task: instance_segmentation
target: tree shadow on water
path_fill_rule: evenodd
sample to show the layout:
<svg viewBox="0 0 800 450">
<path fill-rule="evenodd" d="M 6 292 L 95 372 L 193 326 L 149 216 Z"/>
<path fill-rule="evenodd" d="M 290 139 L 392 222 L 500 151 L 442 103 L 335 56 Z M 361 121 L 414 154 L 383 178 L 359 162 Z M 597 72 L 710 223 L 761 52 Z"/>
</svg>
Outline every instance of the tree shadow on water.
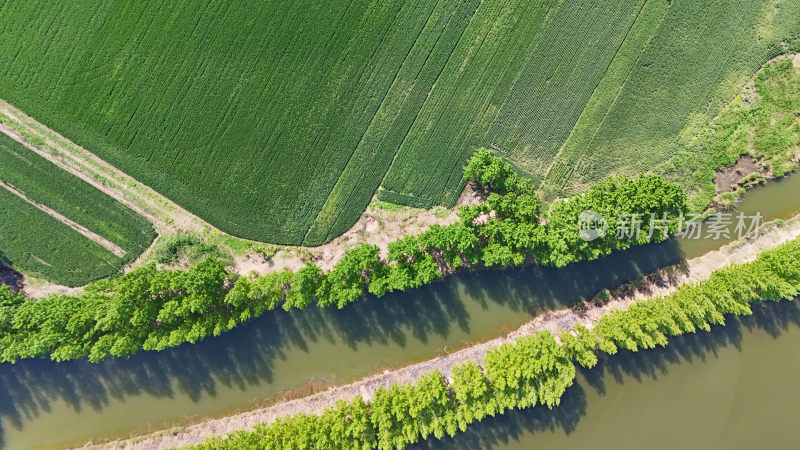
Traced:
<svg viewBox="0 0 800 450">
<path fill-rule="evenodd" d="M 669 240 L 661 243 L 636 246 L 624 251 L 617 251 L 608 256 L 592 261 L 579 262 L 560 268 L 536 265 L 495 271 L 466 273 L 455 275 L 455 279 L 462 283 L 467 295 L 483 303 L 486 308 L 493 302 L 533 315 L 574 304 L 583 299 L 589 299 L 603 289 L 610 289 L 668 266 L 677 265 L 683 261 L 683 256 L 676 240 Z"/>
<path fill-rule="evenodd" d="M 185 397 L 195 402 L 207 396 L 216 396 L 221 387 L 246 390 L 253 386 L 272 385 L 276 378 L 275 368 L 277 361 L 289 366 L 295 354 L 320 355 L 318 367 L 300 368 L 293 374 L 299 388 L 327 370 L 334 379 L 336 374 L 324 364 L 332 345 L 349 348 L 346 358 L 354 358 L 353 364 L 363 364 L 366 356 L 359 356 L 360 346 L 392 346 L 418 348 L 435 336 L 446 338 L 456 330 L 468 334 L 482 328 L 483 312 L 501 308 L 518 312 L 522 318 L 578 302 L 605 288 L 611 288 L 682 259 L 675 242 L 669 241 L 661 244 L 644 246 L 617 253 L 597 261 L 575 264 L 559 269 L 531 265 L 523 268 L 459 273 L 431 285 L 401 293 L 389 294 L 379 299 L 366 297 L 340 310 L 335 308 L 285 311 L 271 311 L 220 336 L 158 352 L 141 352 L 127 359 L 111 359 L 95 365 L 83 360 L 59 363 L 40 359 L 0 364 L 0 417 L 12 427 L 23 430 L 27 422 L 51 411 L 51 402 L 61 400 L 76 412 L 74 419 L 64 418 L 63 423 L 80 420 L 79 413 L 87 409 L 101 411 L 110 404 L 143 395 L 165 398 Z M 189 409 L 180 415 L 206 414 Z M 565 415 L 560 421 L 568 424 L 570 415 Z M 570 398 L 580 399 L 573 388 Z M 5 435 L 0 428 L 0 448 Z M 549 414 L 539 420 L 552 420 Z M 410 361 L 395 361 L 400 365 Z"/>
<path fill-rule="evenodd" d="M 701 362 L 718 357 L 720 349 L 732 347 L 741 350 L 743 337 L 756 330 L 765 331 L 776 340 L 787 330 L 800 328 L 800 301 L 796 300 L 791 302 L 763 302 L 752 305 L 753 315 L 743 317 L 727 316 L 725 326 L 713 326 L 710 332 L 701 331 L 672 338 L 666 347 L 637 352 L 621 351 L 616 355 L 607 357 L 593 370 L 585 371 L 584 378 L 589 385 L 600 394 L 604 394 L 607 380 L 611 379 L 620 384 L 627 377 L 640 381 L 648 378 L 655 379 L 668 373 L 672 366 L 683 363 Z"/>
<path fill-rule="evenodd" d="M 754 315 L 747 317 L 727 317 L 725 326 L 714 326 L 710 332 L 700 332 L 672 338 L 668 346 L 661 348 L 636 352 L 620 351 L 617 355 L 603 357 L 598 365 L 591 369 L 580 369 L 579 379 L 562 397 L 560 405 L 551 410 L 541 406 L 523 410 L 517 410 L 471 425 L 466 432 L 439 440 L 432 438 L 415 446 L 419 449 L 500 449 L 511 443 L 517 443 L 527 435 L 561 429 L 568 436 L 574 431 L 587 412 L 587 390 L 593 390 L 601 395 L 605 395 L 607 383 L 637 382 L 648 378 L 657 380 L 677 365 L 714 359 L 723 348 L 740 348 L 748 333 L 758 330 L 765 331 L 775 339 L 780 338 L 786 331 L 800 329 L 800 298 L 792 302 L 764 302 L 753 307 Z"/>
</svg>

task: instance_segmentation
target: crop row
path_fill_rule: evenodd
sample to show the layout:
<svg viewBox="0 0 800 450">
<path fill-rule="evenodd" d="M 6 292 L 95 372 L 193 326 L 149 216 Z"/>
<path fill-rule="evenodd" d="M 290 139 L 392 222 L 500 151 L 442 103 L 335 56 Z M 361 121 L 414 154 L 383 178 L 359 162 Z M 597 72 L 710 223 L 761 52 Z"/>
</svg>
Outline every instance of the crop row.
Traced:
<svg viewBox="0 0 800 450">
<path fill-rule="evenodd" d="M 147 220 L 111 197 L 76 177 L 66 172 L 4 134 L 0 134 L 0 180 L 13 186 L 24 193 L 29 199 L 52 208 L 61 214 L 118 245 L 130 255 L 126 260 L 131 260 L 147 248 L 155 236 L 152 228 Z"/>
<path fill-rule="evenodd" d="M 120 258 L 4 189 L 4 200 L 10 203 L 4 206 L 3 236 L 0 251 L 4 253 L 6 261 L 23 271 L 66 285 L 81 285 L 93 280 L 116 273 L 121 266 L 133 260 L 146 249 L 156 235 L 148 221 L 111 197 L 63 170 L 4 134 L 0 134 L 0 180 L 20 191 L 31 201 L 42 204 L 119 246 L 126 254 Z M 49 227 L 53 229 L 50 234 L 46 231 Z M 63 240 L 63 249 L 58 243 Z"/>
<path fill-rule="evenodd" d="M 382 184 L 385 191 L 394 192 L 397 198 L 414 198 L 418 206 L 429 207 L 438 204 L 454 204 L 464 183 L 461 168 L 475 148 L 484 146 L 483 137 L 524 64 L 537 36 L 547 27 L 550 13 L 559 6 L 557 1 L 534 2 L 515 0 L 490 0 L 482 2 L 422 108 L 399 149 L 397 155 Z"/>
<path fill-rule="evenodd" d="M 641 0 L 629 2 L 609 2 L 599 3 L 588 0 L 584 0 L 562 5 L 547 28 L 537 40 L 537 44 L 531 53 L 487 134 L 486 143 L 516 162 L 537 179 L 542 178 L 561 145 L 569 135 L 571 130 L 630 30 L 645 2 Z M 564 30 L 576 30 L 565 34 Z"/>
<path fill-rule="evenodd" d="M 310 245 L 323 243 L 345 232 L 362 214 L 389 167 L 396 153 L 416 119 L 420 108 L 440 75 L 479 4 L 478 0 L 465 0 L 458 2 L 439 2 L 405 59 L 379 108 L 306 237 L 304 243 Z"/>
<path fill-rule="evenodd" d="M 76 286 L 117 273 L 122 261 L 108 250 L 96 243 L 8 191 L 0 186 L 0 222 L 2 229 L 0 236 L 0 260 L 25 274 L 53 281 L 63 285 Z"/>
<path fill-rule="evenodd" d="M 397 139 L 423 93 L 427 93 L 449 51 L 475 7 L 475 2 L 340 1 L 323 3 L 313 1 L 247 4 L 236 2 L 165 2 L 155 5 L 133 2 L 94 1 L 86 8 L 61 10 L 54 2 L 43 0 L 6 6 L 0 28 L 2 72 L 0 95 L 225 231 L 239 236 L 281 243 L 316 244 L 355 218 L 375 191 L 394 154 Z M 387 101 L 385 114 L 402 114 L 396 121 L 375 116 L 393 85 L 397 99 Z M 359 144 L 372 123 L 372 137 Z M 321 224 L 307 233 L 319 215 Z M 50 48 L 60 55 L 49 59 Z"/>
</svg>

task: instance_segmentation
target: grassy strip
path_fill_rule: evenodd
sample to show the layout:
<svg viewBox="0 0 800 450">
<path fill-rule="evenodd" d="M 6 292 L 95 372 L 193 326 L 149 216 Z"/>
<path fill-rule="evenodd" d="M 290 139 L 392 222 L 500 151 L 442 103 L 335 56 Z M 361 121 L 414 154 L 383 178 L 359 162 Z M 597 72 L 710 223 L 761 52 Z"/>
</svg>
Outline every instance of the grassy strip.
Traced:
<svg viewBox="0 0 800 450">
<path fill-rule="evenodd" d="M 369 403 L 358 397 L 350 401 L 341 401 L 318 416 L 302 414 L 280 419 L 269 425 L 259 425 L 253 430 L 232 433 L 225 438 L 213 437 L 195 448 L 205 449 L 244 448 L 401 448 L 429 437 L 453 436 L 459 430 L 464 431 L 469 424 L 511 409 L 529 407 L 539 404 L 554 408 L 575 377 L 575 363 L 591 368 L 597 363 L 597 352 L 613 354 L 622 349 L 634 351 L 668 345 L 668 337 L 709 329 L 711 325 L 724 325 L 726 315 L 750 315 L 752 303 L 794 299 L 800 292 L 800 238 L 763 253 L 754 262 L 727 267 L 714 272 L 709 279 L 696 284 L 682 286 L 675 293 L 638 302 L 626 310 L 617 310 L 601 318 L 592 330 L 579 326 L 573 332 L 563 331 L 559 336 L 561 344 L 547 331 L 517 339 L 516 344 L 505 344 L 488 352 L 482 368 L 472 361 L 455 366 L 449 379 L 436 371 L 424 375 L 416 382 L 379 390 Z"/>
</svg>

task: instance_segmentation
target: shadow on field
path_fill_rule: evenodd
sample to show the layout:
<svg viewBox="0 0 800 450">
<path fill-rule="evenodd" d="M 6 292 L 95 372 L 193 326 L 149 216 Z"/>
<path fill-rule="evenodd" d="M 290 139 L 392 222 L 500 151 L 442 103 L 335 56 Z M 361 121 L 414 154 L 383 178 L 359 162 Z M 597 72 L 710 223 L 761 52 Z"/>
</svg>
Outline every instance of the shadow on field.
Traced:
<svg viewBox="0 0 800 450">
<path fill-rule="evenodd" d="M 481 319 L 499 306 L 519 313 L 520 322 L 530 315 L 572 304 L 664 266 L 681 262 L 681 254 L 673 240 L 661 244 L 644 246 L 617 253 L 598 261 L 576 264 L 560 269 L 531 266 L 515 269 L 461 273 L 429 286 L 380 298 L 364 298 L 340 310 L 313 308 L 287 312 L 280 310 L 269 312 L 221 336 L 159 352 L 141 352 L 128 359 L 108 360 L 96 365 L 82 360 L 58 363 L 47 360 L 23 360 L 13 364 L 0 364 L 0 415 L 9 426 L 24 430 L 26 422 L 49 412 L 51 401 L 64 400 L 78 413 L 85 409 L 101 410 L 110 403 L 145 394 L 165 398 L 185 396 L 196 402 L 205 396 L 216 396 L 218 388 L 223 386 L 241 389 L 273 382 L 275 361 L 290 361 L 294 354 L 320 354 L 320 364 L 307 373 L 301 367 L 295 374 L 298 389 L 313 376 L 325 371 L 325 361 L 330 361 L 330 344 L 321 349 L 315 344 L 323 341 L 357 350 L 363 345 L 395 345 L 412 349 L 434 336 L 448 336 L 455 330 L 466 332 L 483 329 Z M 539 419 L 567 424 L 576 419 L 567 407 Z M 580 404 L 580 392 L 572 388 L 565 403 Z M 78 414 L 61 421 L 68 430 L 70 420 L 81 420 Z M 4 443 L 4 433 L 0 429 L 0 448 Z M 204 412 L 188 410 L 182 414 L 190 415 Z"/>
<path fill-rule="evenodd" d="M 10 267 L 10 265 L 4 254 L 0 250 L 0 285 L 4 284 L 9 286 L 14 292 L 19 292 L 23 286 L 23 275 Z"/>
<path fill-rule="evenodd" d="M 418 449 L 485 449 L 502 448 L 510 443 L 515 443 L 527 434 L 562 429 L 568 436 L 586 414 L 586 390 L 594 390 L 603 395 L 608 382 L 619 383 L 626 377 L 633 377 L 637 380 L 648 378 L 656 379 L 667 374 L 675 365 L 700 360 L 713 359 L 720 349 L 731 346 L 739 349 L 744 335 L 754 330 L 764 330 L 776 338 L 789 329 L 800 328 L 800 298 L 792 302 L 766 302 L 754 306 L 753 316 L 741 318 L 727 318 L 727 326 L 714 326 L 710 332 L 700 332 L 673 338 L 667 347 L 637 352 L 623 351 L 613 356 L 607 356 L 593 369 L 580 369 L 582 381 L 570 387 L 562 398 L 560 406 L 550 410 L 545 407 L 536 407 L 525 410 L 519 410 L 485 420 L 468 428 L 466 432 L 439 441 L 434 438 L 412 447 Z"/>
</svg>

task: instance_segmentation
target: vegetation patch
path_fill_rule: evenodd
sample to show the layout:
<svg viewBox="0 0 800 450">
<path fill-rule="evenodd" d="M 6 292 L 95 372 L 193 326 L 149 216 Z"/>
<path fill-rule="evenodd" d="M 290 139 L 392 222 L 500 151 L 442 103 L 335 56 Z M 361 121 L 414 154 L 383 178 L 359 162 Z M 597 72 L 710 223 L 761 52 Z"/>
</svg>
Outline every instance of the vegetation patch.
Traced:
<svg viewBox="0 0 800 450">
<path fill-rule="evenodd" d="M 791 58 L 781 58 L 769 64 L 760 71 L 752 85 L 727 105 L 710 124 L 693 126 L 684 131 L 674 159 L 653 170 L 685 186 L 690 195 L 690 209 L 701 210 L 714 201 L 724 205 L 738 198 L 740 189 L 761 182 L 762 178 L 757 175 L 732 182 L 732 176 L 719 190 L 713 182 L 717 169 L 726 166 L 740 169 L 746 174 L 754 169 L 738 163 L 750 159 L 766 176 L 781 177 L 796 168 L 800 158 L 800 90 L 800 70 L 792 64 Z"/>
<path fill-rule="evenodd" d="M 120 268 L 140 255 L 150 244 L 155 236 L 152 226 L 142 217 L 107 195 L 76 177 L 64 171 L 4 134 L 0 133 L 0 181 L 12 186 L 34 202 L 44 205 L 123 249 L 124 255 L 120 257 L 0 186 L 0 212 L 3 231 L 0 235 L 0 256 L 21 272 L 68 286 L 79 286 L 98 279 L 119 273 Z"/>
<path fill-rule="evenodd" d="M 179 259 L 185 259 L 189 261 L 198 261 L 206 257 L 217 255 L 217 247 L 204 243 L 194 235 L 188 234 L 178 234 L 180 235 L 171 236 L 165 240 L 158 243 L 154 251 L 156 262 L 163 264 L 173 264 Z"/>
</svg>

